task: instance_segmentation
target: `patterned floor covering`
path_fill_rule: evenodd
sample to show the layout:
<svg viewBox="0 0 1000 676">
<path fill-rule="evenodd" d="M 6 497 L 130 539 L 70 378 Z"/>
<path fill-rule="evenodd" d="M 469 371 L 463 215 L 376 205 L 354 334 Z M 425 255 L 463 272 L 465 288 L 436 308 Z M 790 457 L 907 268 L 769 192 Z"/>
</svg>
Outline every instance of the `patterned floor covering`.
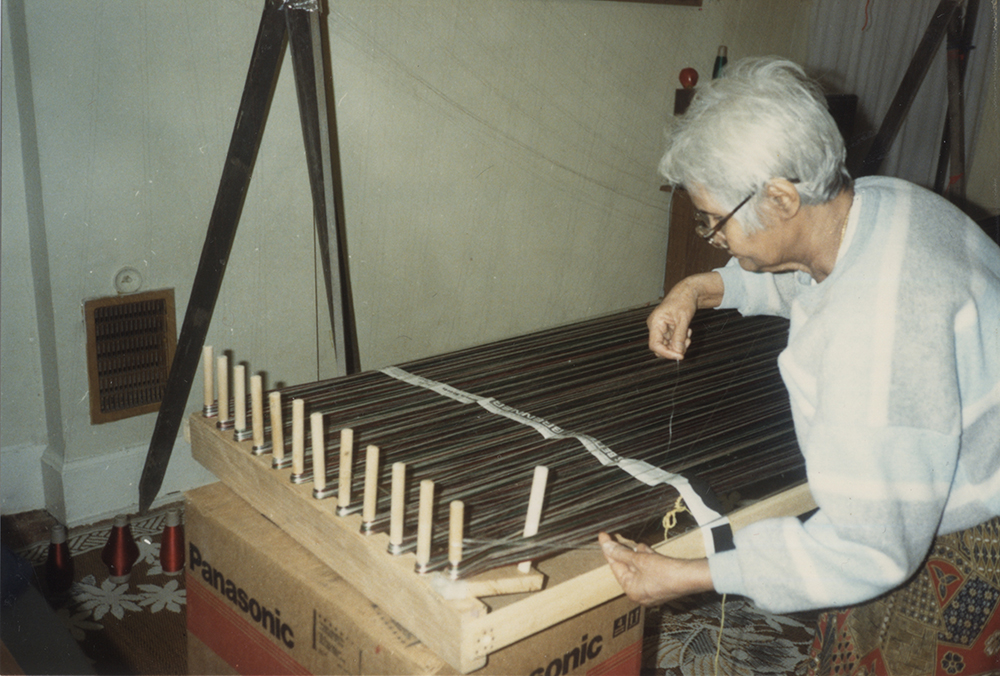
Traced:
<svg viewBox="0 0 1000 676">
<path fill-rule="evenodd" d="M 718 594 L 704 594 L 650 610 L 647 616 L 643 658 L 644 674 L 660 676 L 755 676 L 800 675 L 805 673 L 815 628 L 816 613 L 803 613 L 791 615 L 775 615 L 759 609 L 746 598 L 728 596 L 724 602 Z"/>
<path fill-rule="evenodd" d="M 130 526 L 141 553 L 127 583 L 113 584 L 100 555 L 110 531 L 105 527 L 70 533 L 69 542 L 75 570 L 75 582 L 67 596 L 50 600 L 98 674 L 183 674 L 187 672 L 185 619 L 186 597 L 183 575 L 168 576 L 160 568 L 159 543 L 165 516 L 161 514 L 135 520 Z M 705 594 L 649 611 L 645 632 L 643 674 L 650 676 L 745 676 L 802 675 L 814 633 L 816 614 L 774 615 L 761 611 L 745 598 L 729 597 L 723 606 L 719 595 Z M 30 561 L 41 578 L 49 543 L 43 541 L 18 552 Z"/>
<path fill-rule="evenodd" d="M 68 594 L 58 597 L 47 596 L 58 617 L 71 633 L 98 674 L 187 674 L 187 658 L 185 616 L 186 594 L 183 575 L 166 575 L 162 570 L 159 557 L 160 539 L 166 515 L 159 514 L 133 521 L 131 530 L 139 549 L 139 559 L 134 565 L 127 583 L 116 584 L 110 580 L 108 570 L 101 558 L 101 552 L 108 539 L 109 528 L 105 527 L 71 534 L 68 540 L 74 565 L 74 583 Z M 44 592 L 44 565 L 49 545 L 43 541 L 18 553 L 33 565 Z"/>
</svg>

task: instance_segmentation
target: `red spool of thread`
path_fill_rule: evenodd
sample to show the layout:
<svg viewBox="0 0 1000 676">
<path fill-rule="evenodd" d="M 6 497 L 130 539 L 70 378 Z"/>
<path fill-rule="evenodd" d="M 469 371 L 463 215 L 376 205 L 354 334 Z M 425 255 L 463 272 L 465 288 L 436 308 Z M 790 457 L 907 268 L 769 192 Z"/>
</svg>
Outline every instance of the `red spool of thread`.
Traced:
<svg viewBox="0 0 1000 676">
<path fill-rule="evenodd" d="M 139 557 L 139 551 L 132 535 L 127 515 L 116 515 L 108 540 L 102 552 L 102 560 L 108 567 L 110 575 L 109 579 L 116 584 L 126 583 L 129 579 L 132 567 Z"/>
<path fill-rule="evenodd" d="M 172 509 L 167 512 L 165 524 L 161 538 L 160 557 L 162 570 L 169 575 L 178 575 L 183 571 L 185 563 L 185 546 L 183 526 L 181 523 L 180 510 Z"/>
<path fill-rule="evenodd" d="M 55 524 L 51 530 L 50 541 L 45 567 L 45 576 L 47 587 L 50 593 L 57 596 L 65 594 L 72 585 L 74 576 L 74 566 L 68 545 L 66 528 L 61 524 Z"/>
</svg>

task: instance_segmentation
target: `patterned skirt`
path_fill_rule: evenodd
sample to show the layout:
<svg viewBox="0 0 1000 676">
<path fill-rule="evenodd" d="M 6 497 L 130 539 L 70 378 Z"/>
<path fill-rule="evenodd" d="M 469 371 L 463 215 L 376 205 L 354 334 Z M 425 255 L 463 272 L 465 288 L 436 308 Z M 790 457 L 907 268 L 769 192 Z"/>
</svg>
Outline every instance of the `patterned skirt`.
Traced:
<svg viewBox="0 0 1000 676">
<path fill-rule="evenodd" d="M 913 578 L 902 587 L 867 603 L 842 610 L 824 612 L 819 617 L 808 672 L 811 676 L 842 675 L 931 676 L 1000 674 L 1000 516 L 973 528 L 938 537 L 926 561 Z"/>
</svg>

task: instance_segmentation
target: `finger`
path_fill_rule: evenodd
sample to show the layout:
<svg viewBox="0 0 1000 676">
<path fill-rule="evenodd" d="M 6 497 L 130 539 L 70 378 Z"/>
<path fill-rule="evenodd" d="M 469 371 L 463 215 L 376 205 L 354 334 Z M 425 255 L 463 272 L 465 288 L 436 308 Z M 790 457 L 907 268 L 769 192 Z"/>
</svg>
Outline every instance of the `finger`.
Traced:
<svg viewBox="0 0 1000 676">
<path fill-rule="evenodd" d="M 602 550 L 609 567 L 619 584 L 624 589 L 627 585 L 629 579 L 633 572 L 631 567 L 628 563 L 621 561 L 616 558 L 616 552 L 611 548 Z"/>
<path fill-rule="evenodd" d="M 601 546 L 602 552 L 608 562 L 613 564 L 617 563 L 627 565 L 631 562 L 631 558 L 633 554 L 632 550 L 615 542 L 604 532 L 599 535 L 599 542 Z"/>
<path fill-rule="evenodd" d="M 637 545 L 635 542 L 626 538 L 617 532 L 614 539 L 620 544 L 635 551 L 636 551 Z"/>
<path fill-rule="evenodd" d="M 677 321 L 670 336 L 666 349 L 681 356 L 676 358 L 683 358 L 687 348 L 690 343 L 691 331 L 689 327 L 689 320 L 684 317 L 680 317 Z"/>
<path fill-rule="evenodd" d="M 674 336 L 677 335 L 676 328 L 672 325 L 661 325 L 651 324 L 650 327 L 648 346 L 651 351 L 658 356 L 665 358 L 677 360 L 683 359 L 684 354 L 684 350 L 678 351 L 674 345 Z"/>
<path fill-rule="evenodd" d="M 612 551 L 613 552 L 618 545 L 614 541 L 606 532 L 600 532 L 598 536 L 598 540 L 606 559 Z"/>
<path fill-rule="evenodd" d="M 671 325 L 664 321 L 651 322 L 648 323 L 649 332 L 648 339 L 648 345 L 651 350 L 656 352 L 669 344 L 670 336 L 672 329 Z"/>
<path fill-rule="evenodd" d="M 661 357 L 673 360 L 682 360 L 684 357 L 684 352 L 675 350 L 663 343 L 653 343 L 651 342 L 649 347 L 653 353 L 660 357 Z"/>
</svg>

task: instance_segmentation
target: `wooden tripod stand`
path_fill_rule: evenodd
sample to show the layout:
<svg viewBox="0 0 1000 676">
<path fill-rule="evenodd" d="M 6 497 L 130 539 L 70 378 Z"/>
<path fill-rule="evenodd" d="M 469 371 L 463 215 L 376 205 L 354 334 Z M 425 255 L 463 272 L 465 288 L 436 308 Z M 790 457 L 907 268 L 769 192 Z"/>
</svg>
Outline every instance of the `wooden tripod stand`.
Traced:
<svg viewBox="0 0 1000 676">
<path fill-rule="evenodd" d="M 139 485 L 139 511 L 144 514 L 159 491 L 181 423 L 221 285 L 267 119 L 287 41 L 291 53 L 310 180 L 315 225 L 321 253 L 327 300 L 337 358 L 337 376 L 355 372 L 360 368 L 346 255 L 336 146 L 335 125 L 331 125 L 319 0 L 265 0 L 264 7 L 227 156 L 196 275 Z"/>
</svg>

